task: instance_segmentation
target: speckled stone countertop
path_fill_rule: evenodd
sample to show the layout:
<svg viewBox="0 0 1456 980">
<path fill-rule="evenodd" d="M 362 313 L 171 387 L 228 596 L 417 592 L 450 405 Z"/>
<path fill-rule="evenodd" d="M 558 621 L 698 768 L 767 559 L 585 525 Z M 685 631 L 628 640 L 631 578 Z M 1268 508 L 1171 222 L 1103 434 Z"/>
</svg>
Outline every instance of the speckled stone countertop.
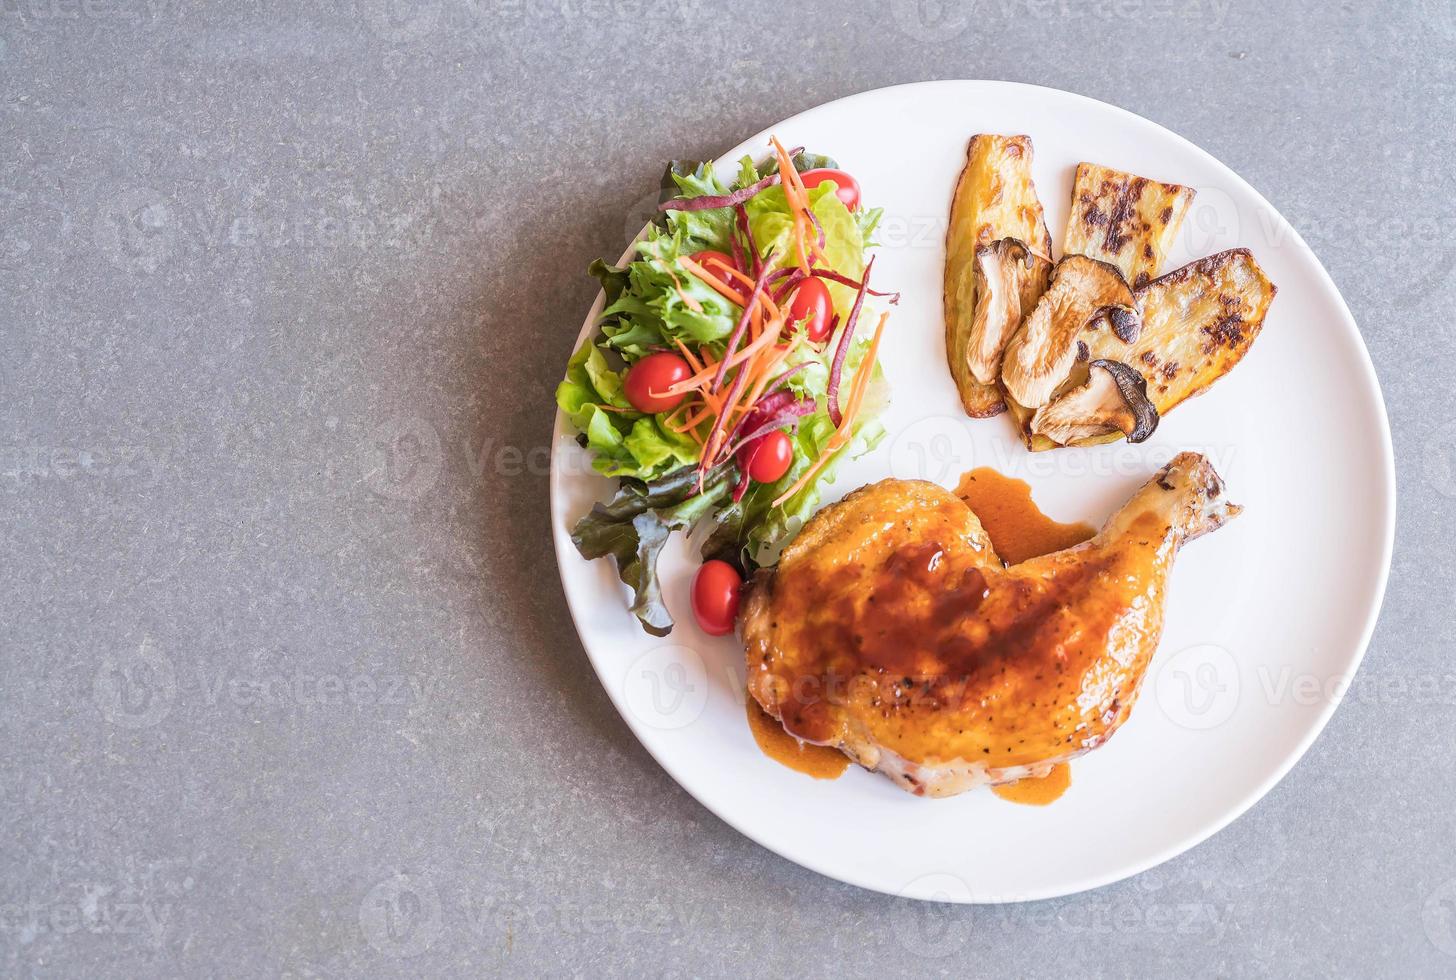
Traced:
<svg viewBox="0 0 1456 980">
<path fill-rule="evenodd" d="M 1431 975 L 1456 972 L 1456 671 L 1450 630 L 1456 493 L 1455 186 L 1456 2 L 1373 3 L 1216 0 L 738 3 L 732 16 L 698 0 L 352 0 L 210 4 L 179 0 L 13 0 L 0 6 L 3 175 L 0 188 L 0 974 L 45 976 L 574 974 L 953 975 Z M 738 835 L 682 792 L 635 741 L 594 678 L 570 623 L 546 535 L 550 395 L 596 287 L 581 272 L 592 257 L 618 254 L 667 158 L 711 155 L 781 118 L 833 98 L 898 82 L 955 77 L 1013 79 L 1068 89 L 1131 109 L 1198 143 L 1250 180 L 1310 241 L 1360 322 L 1390 406 L 1401 498 L 1395 561 L 1379 629 L 1348 699 L 1303 762 L 1247 815 L 1191 853 L 1126 882 L 1064 900 L 991 908 L 930 906 L 865 892 L 807 872 Z"/>
</svg>

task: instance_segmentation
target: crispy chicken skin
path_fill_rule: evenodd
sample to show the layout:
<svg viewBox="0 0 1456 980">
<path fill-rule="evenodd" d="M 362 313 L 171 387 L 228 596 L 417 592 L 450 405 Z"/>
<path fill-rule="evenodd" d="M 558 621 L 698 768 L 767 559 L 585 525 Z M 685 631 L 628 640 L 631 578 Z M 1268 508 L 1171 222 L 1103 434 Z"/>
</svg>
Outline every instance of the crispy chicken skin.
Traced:
<svg viewBox="0 0 1456 980">
<path fill-rule="evenodd" d="M 750 694 L 792 734 L 804 740 L 837 747 L 862 766 L 883 772 L 909 793 L 937 797 L 1035 775 L 1103 744 L 1127 718 L 1161 633 L 1166 581 L 1181 545 L 1222 525 L 1240 510 L 1224 499 L 1222 482 L 1204 456 L 1183 452 L 1155 476 L 1089 542 L 1007 568 L 999 561 L 977 517 L 950 491 L 931 483 L 890 479 L 862 488 L 814 516 L 774 568 L 761 571 L 747 588 L 742 622 Z"/>
</svg>

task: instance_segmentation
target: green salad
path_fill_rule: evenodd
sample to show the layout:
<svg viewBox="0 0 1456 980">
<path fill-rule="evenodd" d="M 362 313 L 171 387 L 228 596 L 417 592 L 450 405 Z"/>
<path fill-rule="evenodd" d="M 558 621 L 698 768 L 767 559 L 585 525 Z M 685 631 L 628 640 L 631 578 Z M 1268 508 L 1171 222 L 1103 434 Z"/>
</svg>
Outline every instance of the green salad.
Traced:
<svg viewBox="0 0 1456 980">
<path fill-rule="evenodd" d="M 599 473 L 619 480 L 614 497 L 596 506 L 574 526 L 571 539 L 586 560 L 613 556 L 621 579 L 633 592 L 632 610 L 648 633 L 665 636 L 673 626 L 656 575 L 657 557 L 671 532 L 707 527 L 693 599 L 696 621 L 710 634 L 732 632 L 738 584 L 755 569 L 772 562 L 813 511 L 840 461 L 871 449 L 884 435 L 877 418 L 889 395 L 876 359 L 886 314 L 871 311 L 875 297 L 899 298 L 870 289 L 872 233 L 883 212 L 861 206 L 858 183 L 828 158 L 785 149 L 773 140 L 774 153 L 758 164 L 746 156 L 726 183 L 709 163 L 672 163 L 664 176 L 659 214 L 639 240 L 624 268 L 597 261 L 589 269 L 602 285 L 606 301 L 595 332 L 573 355 L 555 397 Z"/>
</svg>

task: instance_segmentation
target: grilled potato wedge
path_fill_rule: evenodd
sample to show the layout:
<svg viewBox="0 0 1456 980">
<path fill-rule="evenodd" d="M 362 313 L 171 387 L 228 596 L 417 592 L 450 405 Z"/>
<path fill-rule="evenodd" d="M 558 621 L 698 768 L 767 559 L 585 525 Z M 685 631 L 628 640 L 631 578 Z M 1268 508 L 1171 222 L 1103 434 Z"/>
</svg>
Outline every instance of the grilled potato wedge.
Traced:
<svg viewBox="0 0 1456 980">
<path fill-rule="evenodd" d="M 1156 181 L 1083 161 L 1077 166 L 1070 214 L 1063 247 L 1064 255 L 1080 254 L 1114 264 L 1135 289 L 1148 283 L 1158 273 L 1196 194 L 1192 188 Z"/>
<path fill-rule="evenodd" d="M 1239 363 L 1259 334 L 1277 287 L 1268 279 L 1248 249 L 1236 248 L 1202 258 L 1152 281 L 1134 292 L 1144 325 L 1135 343 L 1125 344 L 1101 321 L 1094 321 L 1082 338 L 1092 359 L 1115 359 L 1133 367 L 1147 379 L 1147 395 L 1161 417 L 1185 400 L 1202 393 Z M 1116 434 L 1073 441 L 1070 445 L 1092 445 L 1122 438 Z"/>
<path fill-rule="evenodd" d="M 1050 260 L 1050 236 L 1032 178 L 1032 143 L 1029 137 L 980 134 L 970 139 L 966 162 L 954 193 L 946 242 L 947 253 L 944 282 L 945 338 L 950 369 L 967 415 L 978 418 L 990 417 L 1006 410 L 999 387 L 978 382 L 971 369 L 971 342 L 976 302 L 977 250 L 1001 239 L 1019 240 L 1032 254 Z"/>
</svg>

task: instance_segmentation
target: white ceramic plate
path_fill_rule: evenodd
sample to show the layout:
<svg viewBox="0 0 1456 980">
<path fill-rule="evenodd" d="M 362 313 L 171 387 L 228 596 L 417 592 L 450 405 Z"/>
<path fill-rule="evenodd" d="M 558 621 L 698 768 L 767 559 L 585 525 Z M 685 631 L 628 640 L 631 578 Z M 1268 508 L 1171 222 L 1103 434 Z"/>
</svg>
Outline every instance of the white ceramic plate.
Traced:
<svg viewBox="0 0 1456 980">
<path fill-rule="evenodd" d="M 569 540 L 569 526 L 611 487 L 595 475 L 558 415 L 551 482 L 555 546 L 568 602 L 584 647 L 617 708 L 649 751 L 684 788 L 736 829 L 791 860 L 843 881 L 893 894 L 966 903 L 1048 898 L 1100 886 L 1158 865 L 1207 838 L 1249 808 L 1295 764 L 1326 723 L 1363 656 L 1383 595 L 1393 540 L 1394 482 L 1391 440 L 1378 384 L 1355 323 L 1325 270 L 1285 220 L 1242 179 L 1192 143 L 1126 111 L 1061 91 L 1001 82 L 955 81 L 893 87 L 835 101 L 771 127 L 784 143 L 831 155 L 860 180 L 865 202 L 885 209 L 875 283 L 903 291 L 881 352 L 894 397 L 885 419 L 890 433 L 876 451 L 845 467 L 825 502 L 888 474 L 954 483 L 965 469 L 988 464 L 1031 483 L 1038 503 L 1056 518 L 1100 523 L 1175 451 L 1192 448 L 1210 456 L 1245 514 L 1180 554 L 1168 599 L 1165 634 L 1131 719 L 1104 747 L 1073 763 L 1073 786 L 1046 809 L 1013 805 L 982 789 L 947 800 L 918 799 L 855 767 L 838 781 L 814 781 L 762 756 L 745 725 L 742 646 L 697 631 L 687 598 L 695 551 L 677 539 L 661 564 L 667 599 L 678 625 L 669 639 L 656 639 L 639 630 L 609 561 L 582 562 Z M 1005 418 L 976 422 L 963 418 L 944 360 L 941 285 L 945 218 L 968 138 L 978 132 L 1028 133 L 1035 143 L 1035 179 L 1056 246 L 1064 233 L 1075 164 L 1087 160 L 1198 188 L 1197 198 L 1165 270 L 1230 246 L 1248 246 L 1279 289 L 1261 336 L 1241 364 L 1209 392 L 1170 413 L 1149 443 L 1027 454 Z M 727 160 L 766 152 L 767 130 L 725 154 Z"/>
</svg>

